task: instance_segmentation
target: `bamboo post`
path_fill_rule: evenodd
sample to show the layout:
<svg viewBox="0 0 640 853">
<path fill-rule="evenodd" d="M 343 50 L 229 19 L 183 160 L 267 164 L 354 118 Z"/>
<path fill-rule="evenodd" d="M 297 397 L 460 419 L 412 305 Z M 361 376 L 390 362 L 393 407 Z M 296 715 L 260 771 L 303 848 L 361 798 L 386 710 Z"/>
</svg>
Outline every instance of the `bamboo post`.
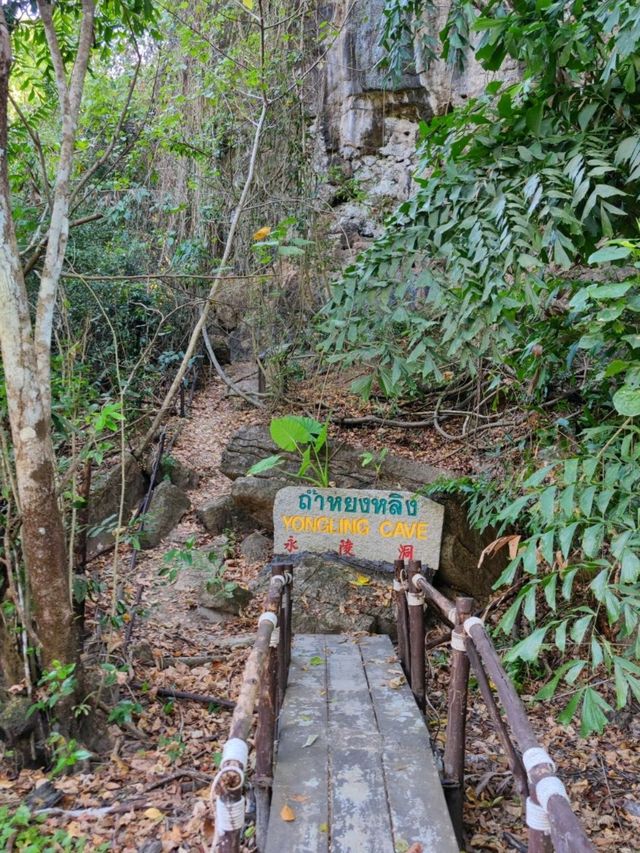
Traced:
<svg viewBox="0 0 640 853">
<path fill-rule="evenodd" d="M 248 758 L 248 747 L 247 743 L 252 726 L 257 696 L 267 673 L 265 669 L 271 650 L 271 638 L 277 623 L 277 615 L 280 610 L 284 583 L 278 577 L 272 578 L 264 611 L 259 619 L 256 639 L 245 666 L 243 679 L 231 722 L 229 739 L 225 745 L 220 768 L 212 785 L 212 793 L 216 801 L 216 834 L 212 849 L 213 853 L 239 853 L 244 825 L 245 802 L 244 795 L 244 781 Z"/>
<path fill-rule="evenodd" d="M 446 733 L 446 741 L 443 760 L 444 768 L 443 786 L 446 800 L 459 848 L 465 849 L 463 816 L 464 788 L 465 737 L 469 668 L 463 623 L 473 612 L 474 598 L 458 597 L 455 604 L 456 614 L 456 623 L 451 636 L 451 670 L 448 694 L 448 715 Z"/>
<path fill-rule="evenodd" d="M 412 560 L 408 562 L 407 577 L 407 603 L 409 627 L 410 675 L 411 689 L 420 710 L 424 713 L 426 704 L 425 699 L 425 636 L 424 597 L 414 584 L 414 577 L 420 574 L 421 562 L 417 560 Z"/>
<path fill-rule="evenodd" d="M 287 627 L 286 623 L 288 612 L 286 600 L 287 590 L 287 571 L 284 564 L 277 564 L 272 567 L 272 580 L 280 577 L 282 593 L 277 613 L 279 626 L 275 629 L 278 635 L 277 645 L 277 681 L 276 714 L 278 714 L 283 702 L 287 679 L 287 658 L 286 637 Z"/>
<path fill-rule="evenodd" d="M 405 567 L 403 559 L 394 561 L 394 580 L 393 585 L 396 610 L 396 614 L 398 641 L 398 652 L 401 664 L 406 677 L 410 678 L 410 662 L 408 616 L 406 592 L 406 583 L 404 579 L 404 571 Z"/>
<path fill-rule="evenodd" d="M 548 819 L 549 832 L 555 853 L 594 853 L 594 848 L 589 841 L 583 828 L 573 812 L 563 784 L 555 774 L 554 762 L 540 746 L 526 714 L 523 704 L 501 665 L 499 657 L 480 619 L 471 616 L 464 624 L 465 631 L 473 642 L 488 675 L 494 684 L 512 731 L 523 756 L 523 763 L 527 771 L 530 791 L 535 797 L 528 809 L 535 817 L 527 823 L 542 824 L 544 818 Z M 539 811 L 534 811 L 537 802 L 540 806 Z"/>
<path fill-rule="evenodd" d="M 256 758 L 254 785 L 256 804 L 256 841 L 258 851 L 265 848 L 269 819 L 273 782 L 274 747 L 276 732 L 277 708 L 279 689 L 278 681 L 279 671 L 278 648 L 274 643 L 277 633 L 277 628 L 272 635 L 265 670 L 261 684 L 255 742 Z M 283 633 L 280 629 L 279 645 L 283 645 Z"/>
</svg>

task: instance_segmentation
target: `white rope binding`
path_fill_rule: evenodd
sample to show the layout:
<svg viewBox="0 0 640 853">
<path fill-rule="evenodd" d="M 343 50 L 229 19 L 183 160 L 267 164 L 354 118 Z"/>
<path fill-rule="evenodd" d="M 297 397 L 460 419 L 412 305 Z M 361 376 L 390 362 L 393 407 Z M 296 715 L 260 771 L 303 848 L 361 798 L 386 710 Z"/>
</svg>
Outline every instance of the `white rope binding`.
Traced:
<svg viewBox="0 0 640 853">
<path fill-rule="evenodd" d="M 532 829 L 541 831 L 549 835 L 550 827 L 550 823 L 546 811 L 539 805 L 535 803 L 529 796 L 526 801 L 526 825 Z"/>
<path fill-rule="evenodd" d="M 240 830 L 244 827 L 245 813 L 245 797 L 241 796 L 239 800 L 230 802 L 226 801 L 219 796 L 216 801 L 216 832 L 218 836 L 227 832 L 231 832 Z"/>
<path fill-rule="evenodd" d="M 541 765 L 550 765 L 555 772 L 556 766 L 554 762 L 547 752 L 543 748 L 537 747 L 532 747 L 524 752 L 522 756 L 523 764 L 528 774 L 529 774 L 534 767 Z"/>
<path fill-rule="evenodd" d="M 548 812 L 548 803 L 550 798 L 555 795 L 562 797 L 564 799 L 569 800 L 565 787 L 561 780 L 555 776 L 548 776 L 543 778 L 537 783 L 535 788 L 536 796 L 545 812 Z"/>
<path fill-rule="evenodd" d="M 393 581 L 393 589 L 395 592 L 399 592 L 404 590 L 404 584 L 400 581 L 399 581 L 395 579 Z"/>
<path fill-rule="evenodd" d="M 455 631 L 453 631 L 451 635 L 451 648 L 456 651 L 462 652 L 466 652 L 466 639 L 464 635 Z"/>
<path fill-rule="evenodd" d="M 456 608 L 451 608 L 448 613 L 448 620 L 454 625 L 456 625 L 458 620 L 458 616 Z"/>
<path fill-rule="evenodd" d="M 226 743 L 223 749 L 221 765 L 225 764 L 229 761 L 236 761 L 245 769 L 248 759 L 248 745 L 242 738 L 231 738 Z"/>
<path fill-rule="evenodd" d="M 424 600 L 422 595 L 415 594 L 411 592 L 407 592 L 407 604 L 410 606 L 424 606 Z"/>
<path fill-rule="evenodd" d="M 270 640 L 270 647 L 277 648 L 279 644 L 280 640 L 280 627 L 275 627 L 272 633 Z"/>
<path fill-rule="evenodd" d="M 283 587 L 287 584 L 287 580 L 285 575 L 281 574 L 276 574 L 278 575 L 272 575 L 271 579 L 271 583 L 276 582 L 280 583 Z"/>
<path fill-rule="evenodd" d="M 475 625 L 481 625 L 484 629 L 484 623 L 481 618 L 475 617 L 468 617 L 463 624 L 464 630 L 467 635 L 471 636 L 470 631 Z"/>
<path fill-rule="evenodd" d="M 276 614 L 271 612 L 265 612 L 260 615 L 258 622 L 258 628 L 262 622 L 267 622 L 265 621 L 271 622 L 274 628 L 278 626 L 277 625 L 278 619 Z"/>
</svg>

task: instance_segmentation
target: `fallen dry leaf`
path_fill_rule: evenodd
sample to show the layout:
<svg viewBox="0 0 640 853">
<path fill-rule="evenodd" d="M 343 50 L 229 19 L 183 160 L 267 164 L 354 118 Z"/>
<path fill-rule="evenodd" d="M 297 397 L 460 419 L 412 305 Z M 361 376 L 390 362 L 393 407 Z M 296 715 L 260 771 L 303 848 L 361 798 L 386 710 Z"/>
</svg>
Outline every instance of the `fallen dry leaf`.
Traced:
<svg viewBox="0 0 640 853">
<path fill-rule="evenodd" d="M 283 821 L 289 822 L 294 821 L 296 817 L 295 813 L 288 803 L 285 803 L 282 808 L 280 812 L 280 816 Z"/>
<path fill-rule="evenodd" d="M 164 813 L 155 807 L 150 807 L 143 812 L 144 816 L 152 820 L 156 821 L 160 821 L 165 817 Z"/>
</svg>

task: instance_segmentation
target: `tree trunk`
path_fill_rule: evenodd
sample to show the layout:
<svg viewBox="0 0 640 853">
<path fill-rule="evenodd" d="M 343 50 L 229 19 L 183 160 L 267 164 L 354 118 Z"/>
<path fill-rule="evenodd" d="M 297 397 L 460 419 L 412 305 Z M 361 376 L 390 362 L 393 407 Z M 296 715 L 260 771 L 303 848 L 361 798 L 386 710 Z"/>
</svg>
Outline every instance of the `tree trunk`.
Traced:
<svg viewBox="0 0 640 853">
<path fill-rule="evenodd" d="M 11 210 L 6 155 L 0 158 L 0 343 L 15 459 L 16 478 L 22 513 L 22 546 L 28 576 L 35 632 L 40 642 L 41 662 L 45 668 L 55 659 L 67 664 L 75 659 L 76 651 L 73 612 L 69 596 L 65 537 L 62 518 L 56 495 L 55 460 L 46 411 L 38 378 L 33 332 L 26 289 L 20 263 Z M 10 38 L 3 12 L 0 8 L 0 149 L 6 153 L 8 88 L 11 59 Z"/>
</svg>

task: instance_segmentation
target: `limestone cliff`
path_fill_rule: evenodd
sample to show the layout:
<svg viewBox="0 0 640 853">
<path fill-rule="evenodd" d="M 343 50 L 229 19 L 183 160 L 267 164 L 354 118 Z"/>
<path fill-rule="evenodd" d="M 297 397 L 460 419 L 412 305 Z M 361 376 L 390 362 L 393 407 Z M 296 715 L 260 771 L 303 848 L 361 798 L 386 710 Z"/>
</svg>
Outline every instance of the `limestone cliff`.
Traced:
<svg viewBox="0 0 640 853">
<path fill-rule="evenodd" d="M 379 43 L 382 30 L 384 0 L 335 0 L 322 6 L 318 12 L 340 32 L 320 65 L 310 109 L 315 119 L 312 130 L 316 143 L 316 170 L 328 177 L 321 191 L 321 200 L 335 209 L 331 229 L 343 249 L 356 252 L 379 233 L 383 216 L 410 195 L 415 164 L 416 139 L 419 123 L 481 93 L 491 78 L 471 56 L 461 71 L 441 61 L 432 62 L 427 69 L 419 68 L 418 49 L 411 70 L 393 81 L 380 66 L 383 50 Z M 452 0 L 440 0 L 435 11 L 424 17 L 424 28 L 435 39 L 446 21 Z"/>
</svg>

